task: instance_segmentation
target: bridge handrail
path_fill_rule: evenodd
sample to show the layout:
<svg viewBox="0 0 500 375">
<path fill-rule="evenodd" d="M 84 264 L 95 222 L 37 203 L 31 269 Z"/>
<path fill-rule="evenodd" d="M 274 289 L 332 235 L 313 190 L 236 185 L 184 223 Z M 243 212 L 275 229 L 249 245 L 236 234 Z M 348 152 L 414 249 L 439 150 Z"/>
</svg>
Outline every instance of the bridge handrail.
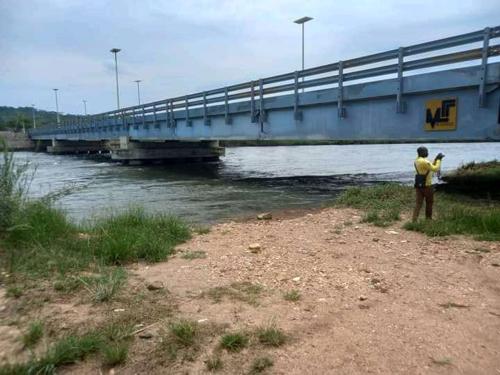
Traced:
<svg viewBox="0 0 500 375">
<path fill-rule="evenodd" d="M 91 124 L 101 119 L 142 115 L 153 113 L 161 113 L 176 109 L 189 109 L 193 107 L 210 105 L 222 102 L 226 104 L 231 101 L 254 97 L 258 100 L 266 95 L 279 93 L 339 83 L 341 76 L 342 82 L 369 78 L 401 72 L 401 78 L 403 72 L 480 59 L 487 61 L 488 57 L 500 56 L 500 44 L 489 46 L 489 40 L 500 37 L 500 25 L 473 32 L 409 46 L 315 67 L 236 84 L 224 87 L 132 106 L 87 116 L 73 125 L 79 126 L 82 122 Z M 465 45 L 483 41 L 483 47 L 449 53 L 407 61 L 402 60 L 406 57 Z M 384 62 L 387 62 L 395 59 L 397 63 L 347 72 L 343 70 Z M 299 81 L 299 79 L 337 71 L 337 74 L 330 76 Z M 41 134 L 47 132 L 47 128 L 32 129 L 31 134 Z M 263 86 L 277 83 L 284 84 L 267 87 Z"/>
</svg>

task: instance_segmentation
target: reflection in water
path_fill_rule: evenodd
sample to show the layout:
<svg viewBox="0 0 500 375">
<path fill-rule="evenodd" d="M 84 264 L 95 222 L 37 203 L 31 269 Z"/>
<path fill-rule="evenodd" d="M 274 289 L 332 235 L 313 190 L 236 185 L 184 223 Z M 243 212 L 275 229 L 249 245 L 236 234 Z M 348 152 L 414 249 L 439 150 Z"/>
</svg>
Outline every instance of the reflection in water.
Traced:
<svg viewBox="0 0 500 375">
<path fill-rule="evenodd" d="M 121 210 L 131 205 L 140 205 L 150 212 L 170 212 L 194 222 L 212 222 L 274 209 L 316 207 L 331 199 L 346 186 L 369 184 L 378 181 L 393 181 L 410 182 L 413 178 L 412 162 L 417 144 L 397 145 L 360 145 L 227 148 L 225 156 L 220 163 L 153 166 L 125 166 L 106 161 L 79 157 L 29 153 L 16 153 L 17 158 L 29 160 L 37 168 L 31 191 L 35 197 L 70 186 L 77 188 L 74 192 L 62 198 L 58 204 L 77 220 L 103 214 L 113 210 Z M 446 154 L 443 169 L 448 170 L 470 161 L 483 161 L 500 157 L 500 145 L 496 143 L 462 144 L 428 144 L 432 155 L 442 152 Z"/>
</svg>

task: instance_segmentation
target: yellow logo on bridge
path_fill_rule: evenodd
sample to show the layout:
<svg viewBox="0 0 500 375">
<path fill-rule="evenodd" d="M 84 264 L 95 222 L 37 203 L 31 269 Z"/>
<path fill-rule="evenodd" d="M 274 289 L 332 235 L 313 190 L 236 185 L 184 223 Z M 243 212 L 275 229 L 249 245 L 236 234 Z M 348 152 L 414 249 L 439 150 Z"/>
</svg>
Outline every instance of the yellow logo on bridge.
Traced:
<svg viewBox="0 0 500 375">
<path fill-rule="evenodd" d="M 457 102 L 456 98 L 450 98 L 446 99 L 437 99 L 426 101 L 425 131 L 443 131 L 456 130 L 457 118 Z"/>
</svg>

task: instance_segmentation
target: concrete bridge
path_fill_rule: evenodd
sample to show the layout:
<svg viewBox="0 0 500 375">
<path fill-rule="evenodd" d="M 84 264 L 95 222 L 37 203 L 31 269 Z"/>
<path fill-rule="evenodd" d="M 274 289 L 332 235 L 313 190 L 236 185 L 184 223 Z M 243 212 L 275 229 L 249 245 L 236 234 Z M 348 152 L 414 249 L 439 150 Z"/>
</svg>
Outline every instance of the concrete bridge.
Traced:
<svg viewBox="0 0 500 375">
<path fill-rule="evenodd" d="M 218 145 L 218 140 L 321 140 L 391 142 L 470 141 L 500 141 L 500 43 L 500 25 L 478 31 L 316 67 L 178 97 L 170 98 L 127 108 L 81 117 L 77 121 L 30 131 L 30 137 L 34 140 L 47 143 L 49 152 L 68 153 L 110 151 L 112 159 L 122 161 L 196 158 L 202 160 L 216 158 L 224 152 Z"/>
</svg>

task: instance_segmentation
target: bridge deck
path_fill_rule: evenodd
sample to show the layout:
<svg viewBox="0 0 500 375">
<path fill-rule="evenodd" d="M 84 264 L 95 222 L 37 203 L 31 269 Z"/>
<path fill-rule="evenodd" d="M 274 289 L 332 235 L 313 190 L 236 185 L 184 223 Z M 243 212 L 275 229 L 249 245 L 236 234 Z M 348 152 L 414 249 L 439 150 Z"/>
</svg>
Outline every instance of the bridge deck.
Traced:
<svg viewBox="0 0 500 375">
<path fill-rule="evenodd" d="M 296 72 L 208 91 L 84 117 L 75 123 L 34 130 L 30 134 L 34 140 L 110 140 L 126 137 L 140 141 L 154 141 L 175 140 L 183 141 L 280 139 L 401 141 L 438 140 L 500 140 L 500 63 L 488 61 L 491 57 L 500 56 L 500 45 L 489 46 L 491 39 L 500 37 L 500 26 L 471 33 Z M 483 47 L 406 61 L 405 57 L 480 42 Z M 402 73 L 410 71 L 417 73 L 427 68 L 478 60 L 480 65 L 406 76 Z M 381 80 L 344 85 L 345 83 L 374 78 Z M 304 82 L 300 81 L 302 77 L 313 77 Z M 314 91 L 300 92 L 303 88 Z"/>
</svg>

